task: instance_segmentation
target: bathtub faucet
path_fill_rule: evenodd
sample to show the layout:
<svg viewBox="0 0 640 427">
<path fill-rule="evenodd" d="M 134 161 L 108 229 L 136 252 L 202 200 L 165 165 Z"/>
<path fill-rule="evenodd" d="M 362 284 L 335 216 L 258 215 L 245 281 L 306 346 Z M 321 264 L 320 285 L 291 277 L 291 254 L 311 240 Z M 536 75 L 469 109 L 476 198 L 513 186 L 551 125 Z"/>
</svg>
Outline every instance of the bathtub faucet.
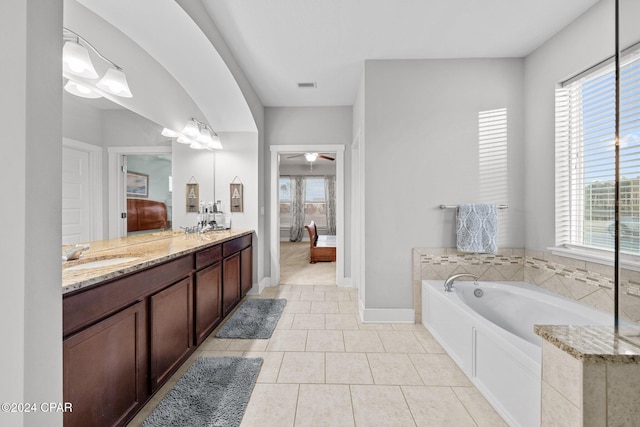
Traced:
<svg viewBox="0 0 640 427">
<path fill-rule="evenodd" d="M 445 292 L 451 292 L 453 285 L 454 281 L 462 277 L 471 277 L 475 280 L 479 280 L 479 277 L 473 274 L 467 273 L 459 273 L 461 274 L 456 274 L 451 276 L 445 280 L 444 284 L 444 288 Z"/>
</svg>

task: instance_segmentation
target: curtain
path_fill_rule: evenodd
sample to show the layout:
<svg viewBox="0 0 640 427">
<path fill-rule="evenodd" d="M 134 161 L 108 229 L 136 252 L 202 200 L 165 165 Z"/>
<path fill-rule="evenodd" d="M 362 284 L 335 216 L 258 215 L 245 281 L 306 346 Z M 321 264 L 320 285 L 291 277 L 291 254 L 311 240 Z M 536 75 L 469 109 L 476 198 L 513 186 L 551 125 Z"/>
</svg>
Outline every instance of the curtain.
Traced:
<svg viewBox="0 0 640 427">
<path fill-rule="evenodd" d="M 335 176 L 325 176 L 325 186 L 326 208 L 327 226 L 327 230 L 329 235 L 336 235 L 336 201 L 335 190 Z"/>
<path fill-rule="evenodd" d="M 302 240 L 305 230 L 304 226 L 305 216 L 305 181 L 303 176 L 290 176 L 291 194 L 291 216 L 290 239 L 291 242 L 298 242 Z"/>
</svg>

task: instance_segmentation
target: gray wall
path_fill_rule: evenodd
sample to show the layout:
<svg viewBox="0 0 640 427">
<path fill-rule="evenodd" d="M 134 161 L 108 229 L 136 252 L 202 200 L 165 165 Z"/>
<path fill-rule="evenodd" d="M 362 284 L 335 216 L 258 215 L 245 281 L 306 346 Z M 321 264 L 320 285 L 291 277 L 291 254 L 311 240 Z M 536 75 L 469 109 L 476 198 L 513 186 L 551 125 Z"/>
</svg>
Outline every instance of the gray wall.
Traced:
<svg viewBox="0 0 640 427">
<path fill-rule="evenodd" d="M 604 59 L 614 54 L 614 1 L 605 0 L 600 2 L 528 56 L 525 61 L 525 138 L 526 174 L 524 192 L 526 196 L 525 229 L 526 249 L 544 251 L 555 245 L 555 187 L 554 92 L 558 83 L 579 72 L 597 64 Z M 640 41 L 640 28 L 637 24 L 640 14 L 640 2 L 633 0 L 624 0 L 620 2 L 622 19 L 621 47 L 624 48 Z"/>
<path fill-rule="evenodd" d="M 454 247 L 454 210 L 440 210 L 437 205 L 467 202 L 495 202 L 480 199 L 478 139 L 478 115 L 481 111 L 508 108 L 508 172 L 507 201 L 509 209 L 500 213 L 499 221 L 508 223 L 512 231 L 498 244 L 502 247 L 524 247 L 524 239 L 522 214 L 524 205 L 522 190 L 524 186 L 523 163 L 523 79 L 524 61 L 520 59 L 494 59 L 490 60 L 402 60 L 365 62 L 364 105 L 365 152 L 364 157 L 365 179 L 365 196 L 366 308 L 412 308 L 411 251 L 412 247 Z"/>
<path fill-rule="evenodd" d="M 2 265 L 3 285 L 0 291 L 0 323 L 2 327 L 2 349 L 0 356 L 0 402 L 62 402 L 62 320 L 60 244 L 61 240 L 62 119 L 61 50 L 62 2 L 58 0 L 5 0 L 0 3 L 0 24 L 4 34 L 0 39 L 0 51 L 4 59 L 0 72 L 3 81 L 7 83 L 0 101 L 0 123 L 4 133 L 3 155 L 0 161 L 0 176 L 8 191 L 1 218 L 4 226 L 0 232 L 0 257 Z M 62 426 L 62 413 L 47 413 L 40 411 L 33 413 L 0 413 L 2 425 L 21 426 Z"/>
<path fill-rule="evenodd" d="M 262 176 L 265 183 L 265 203 L 267 207 L 265 221 L 267 228 L 270 223 L 270 197 L 269 188 L 270 176 L 269 145 L 321 145 L 334 144 L 345 145 L 344 171 L 345 181 L 345 254 L 351 253 L 350 230 L 352 221 L 351 216 L 351 164 L 350 149 L 352 137 L 352 106 L 337 106 L 335 107 L 265 107 L 265 139 L 266 149 L 265 170 Z M 350 267 L 351 263 L 350 255 L 346 255 L 345 260 L 345 277 L 350 277 L 351 273 Z M 266 248 L 270 248 L 268 243 Z"/>
</svg>

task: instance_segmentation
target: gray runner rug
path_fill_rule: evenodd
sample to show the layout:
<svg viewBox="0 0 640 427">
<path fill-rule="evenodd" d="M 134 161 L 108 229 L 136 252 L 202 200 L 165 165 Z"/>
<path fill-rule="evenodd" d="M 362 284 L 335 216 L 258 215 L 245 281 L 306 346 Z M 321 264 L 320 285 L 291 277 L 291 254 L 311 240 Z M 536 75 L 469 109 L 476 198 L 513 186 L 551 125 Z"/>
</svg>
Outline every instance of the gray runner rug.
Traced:
<svg viewBox="0 0 640 427">
<path fill-rule="evenodd" d="M 202 427 L 225 426 L 239 426 L 243 416 L 263 361 L 261 358 L 221 357 L 199 357 L 163 399 L 144 422 L 142 427 L 180 427 L 195 426 Z"/>
<path fill-rule="evenodd" d="M 270 338 L 283 311 L 287 301 L 286 299 L 247 299 L 237 310 L 216 334 L 216 337 L 221 338 L 267 339 Z"/>
</svg>

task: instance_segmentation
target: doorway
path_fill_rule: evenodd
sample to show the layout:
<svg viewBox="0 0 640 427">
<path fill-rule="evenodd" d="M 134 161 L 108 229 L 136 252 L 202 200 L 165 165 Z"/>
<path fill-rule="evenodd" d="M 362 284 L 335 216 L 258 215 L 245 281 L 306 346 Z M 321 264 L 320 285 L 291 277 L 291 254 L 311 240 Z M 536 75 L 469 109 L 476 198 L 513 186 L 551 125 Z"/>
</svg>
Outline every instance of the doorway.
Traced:
<svg viewBox="0 0 640 427">
<path fill-rule="evenodd" d="M 62 245 L 102 240 L 103 233 L 102 218 L 102 156 L 100 147 L 63 137 L 62 162 Z"/>
<path fill-rule="evenodd" d="M 326 261 L 310 263 L 311 245 L 309 232 L 304 226 L 313 223 L 319 236 L 336 236 L 335 182 L 336 170 L 335 160 L 336 154 L 327 152 L 316 153 L 307 151 L 308 152 L 280 154 L 279 177 L 279 201 L 280 277 L 279 284 L 304 285 L 336 285 L 336 262 Z"/>
<path fill-rule="evenodd" d="M 127 174 L 126 157 L 137 155 L 148 155 L 152 156 L 163 155 L 171 156 L 172 150 L 171 146 L 143 146 L 139 147 L 108 147 L 108 161 L 109 167 L 108 171 L 109 181 L 109 238 L 123 237 L 127 235 Z"/>
<path fill-rule="evenodd" d="M 335 174 L 336 244 L 335 278 L 337 286 L 346 286 L 344 275 L 344 262 L 345 258 L 344 247 L 344 145 L 275 145 L 270 147 L 271 153 L 271 174 L 270 197 L 271 202 L 270 223 L 271 241 L 270 245 L 271 271 L 271 284 L 276 287 L 280 282 L 280 174 L 280 164 L 283 156 L 294 155 L 307 152 L 326 153 L 335 153 Z"/>
</svg>

